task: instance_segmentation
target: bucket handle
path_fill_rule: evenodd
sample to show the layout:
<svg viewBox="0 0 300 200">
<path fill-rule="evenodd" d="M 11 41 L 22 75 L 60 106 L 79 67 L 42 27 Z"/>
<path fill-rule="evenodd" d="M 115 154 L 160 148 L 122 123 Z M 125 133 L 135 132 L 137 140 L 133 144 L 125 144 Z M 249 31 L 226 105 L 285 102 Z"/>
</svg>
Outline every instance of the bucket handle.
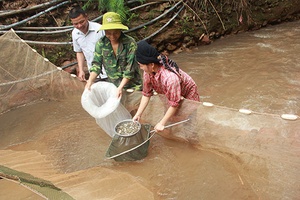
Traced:
<svg viewBox="0 0 300 200">
<path fill-rule="evenodd" d="M 150 134 L 153 133 L 149 138 L 140 144 L 130 149 L 115 155 L 110 157 L 107 157 L 107 159 L 112 159 L 125 154 L 134 150 L 138 148 L 150 140 L 155 134 L 156 133 L 155 130 L 153 130 L 149 132 Z M 189 121 L 191 119 L 185 119 L 187 120 L 183 120 L 169 125 L 165 126 L 165 128 L 169 128 L 173 126 L 178 125 L 185 122 Z"/>
</svg>

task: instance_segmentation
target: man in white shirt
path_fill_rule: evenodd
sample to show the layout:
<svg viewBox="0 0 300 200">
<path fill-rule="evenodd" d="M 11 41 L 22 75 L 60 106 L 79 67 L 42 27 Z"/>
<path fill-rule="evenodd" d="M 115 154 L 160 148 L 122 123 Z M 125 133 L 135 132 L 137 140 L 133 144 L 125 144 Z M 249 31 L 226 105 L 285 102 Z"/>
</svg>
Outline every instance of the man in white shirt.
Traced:
<svg viewBox="0 0 300 200">
<path fill-rule="evenodd" d="M 103 31 L 99 31 L 101 25 L 98 23 L 89 21 L 87 14 L 81 7 L 75 7 L 69 12 L 69 16 L 74 27 L 72 34 L 73 49 L 76 53 L 76 56 L 79 70 L 78 77 L 80 81 L 86 81 L 84 69 L 85 60 L 86 61 L 88 69 L 90 69 L 92 65 L 92 61 L 93 61 L 96 42 L 105 35 Z M 98 78 L 103 80 L 107 78 L 107 76 L 104 67 L 102 67 L 102 72 Z"/>
</svg>

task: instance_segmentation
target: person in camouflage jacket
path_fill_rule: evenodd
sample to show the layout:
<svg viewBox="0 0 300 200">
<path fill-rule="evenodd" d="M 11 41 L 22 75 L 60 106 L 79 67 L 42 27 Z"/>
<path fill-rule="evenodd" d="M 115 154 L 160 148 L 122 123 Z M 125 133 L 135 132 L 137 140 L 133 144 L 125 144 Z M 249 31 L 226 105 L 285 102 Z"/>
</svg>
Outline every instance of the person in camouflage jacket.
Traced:
<svg viewBox="0 0 300 200">
<path fill-rule="evenodd" d="M 103 15 L 103 21 L 102 25 L 100 29 L 105 31 L 105 36 L 99 39 L 99 40 L 96 44 L 95 50 L 94 57 L 90 71 L 90 76 L 86 84 L 86 88 L 90 89 L 96 78 L 101 72 L 103 64 L 106 71 L 109 81 L 113 83 L 117 88 L 117 96 L 120 97 L 123 89 L 127 89 L 142 90 L 142 79 L 139 67 L 135 57 L 135 53 L 137 48 L 137 44 L 133 38 L 123 33 L 122 30 L 128 30 L 128 27 L 123 25 L 118 14 L 113 12 L 109 12 Z"/>
</svg>

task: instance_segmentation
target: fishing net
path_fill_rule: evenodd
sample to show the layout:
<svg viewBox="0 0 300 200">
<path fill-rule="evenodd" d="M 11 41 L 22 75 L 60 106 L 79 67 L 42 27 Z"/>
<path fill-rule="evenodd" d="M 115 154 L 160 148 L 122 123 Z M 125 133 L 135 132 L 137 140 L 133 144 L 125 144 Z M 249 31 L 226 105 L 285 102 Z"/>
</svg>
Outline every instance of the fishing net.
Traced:
<svg viewBox="0 0 300 200">
<path fill-rule="evenodd" d="M 85 86 L 67 73 L 58 68 L 47 59 L 42 56 L 34 49 L 33 49 L 16 35 L 13 31 L 10 31 L 0 37 L 0 47 L 1 51 L 0 58 L 1 62 L 0 67 L 0 114 L 16 107 L 43 100 L 59 100 L 77 93 L 77 91 L 82 91 L 82 89 Z"/>
<path fill-rule="evenodd" d="M 133 161 L 140 160 L 146 157 L 148 153 L 148 148 L 150 143 L 149 136 L 150 138 L 150 133 L 151 125 L 147 124 L 141 124 L 141 126 L 137 133 L 134 134 L 129 136 L 124 136 L 116 134 L 114 136 L 106 153 L 106 157 L 110 159 L 114 159 L 116 161 Z"/>
<path fill-rule="evenodd" d="M 4 115 L 8 112 L 21 106 L 29 105 L 40 102 L 57 101 L 61 101 L 66 98 L 69 98 L 75 95 L 84 88 L 84 85 L 75 79 L 69 74 L 58 68 L 47 59 L 43 57 L 17 36 L 14 31 L 10 31 L 0 37 L 0 48 L 1 52 L 0 57 L 0 113 Z M 32 190 L 36 191 L 43 196 L 52 199 L 74 199 L 66 193 L 65 193 L 51 183 L 47 181 L 16 170 L 10 169 L 0 164 L 0 176 L 17 181 L 24 185 Z M 0 129 L 1 140 L 5 142 L 2 129 L 3 125 L 1 121 Z M 28 116 L 32 113 L 28 112 Z"/>
<path fill-rule="evenodd" d="M 203 150 L 210 151 L 224 158 L 228 159 L 237 172 L 236 176 L 239 177 L 241 188 L 251 190 L 255 195 L 256 199 L 299 199 L 300 193 L 299 171 L 300 167 L 300 127 L 299 118 L 292 120 L 287 120 L 276 114 L 252 112 L 248 114 L 240 112 L 236 109 L 209 104 L 184 100 L 177 114 L 170 120 L 170 124 L 183 120 L 190 119 L 189 121 L 165 130 L 160 136 L 193 144 L 199 151 Z M 1 60 L 0 67 L 0 111 L 5 117 L 12 109 L 39 101 L 62 101 L 66 98 L 72 98 L 75 94 L 79 102 L 84 88 L 83 84 L 66 72 L 62 71 L 40 55 L 18 37 L 15 32 L 11 31 L 0 37 Z M 166 98 L 160 94 L 152 97 L 141 121 L 144 141 L 150 130 L 148 124 L 155 125 L 168 108 Z M 141 92 L 125 93 L 120 102 L 131 114 L 135 112 L 141 97 Z M 126 139 L 113 136 L 111 145 L 108 151 L 108 156 L 113 156 L 126 149 L 119 149 L 121 141 Z M 219 186 L 217 181 L 206 180 L 210 183 L 200 188 L 204 199 L 208 195 L 206 191 L 214 191 Z M 89 153 L 87 145 L 79 156 L 84 157 L 95 153 L 93 148 Z M 84 110 L 80 107 L 71 118 L 78 119 Z M 12 143 L 2 147 L 1 156 L 10 157 L 5 148 Z M 3 120 L 0 127 L 1 145 L 6 141 L 2 134 Z M 77 190 L 75 183 L 70 195 L 75 195 Z M 86 124 L 77 126 L 74 130 L 86 128 Z M 5 170 L 1 161 L 2 173 L 10 173 Z M 138 152 L 139 156 L 143 157 L 147 152 L 142 153 Z M 74 133 L 70 133 L 69 139 L 73 139 Z M 16 134 L 8 131 L 6 136 Z M 67 153 L 63 152 L 62 158 L 66 158 Z M 20 173 L 15 176 L 21 177 L 25 176 Z M 85 163 L 88 169 L 92 166 Z M 85 135 L 80 135 L 83 141 Z M 65 143 L 72 142 L 65 139 Z M 18 139 L 18 143 L 23 142 Z M 20 170 L 23 165 L 19 165 Z M 107 132 L 112 133 L 111 129 Z M 9 161 L 6 165 L 10 166 Z M 145 149 L 149 148 L 145 145 Z M 226 168 L 229 166 L 221 166 Z"/>
<path fill-rule="evenodd" d="M 111 143 L 107 151 L 106 155 L 108 158 L 112 158 L 116 161 L 132 161 L 139 160 L 147 156 L 147 152 L 149 144 L 149 141 L 137 148 L 127 153 L 124 152 L 133 148 L 147 140 L 149 136 L 149 131 L 150 127 L 147 125 L 143 125 L 139 127 L 138 131 L 130 135 L 125 135 L 131 133 L 127 130 L 120 130 L 124 135 L 118 134 L 118 131 L 116 131 L 117 126 L 123 123 L 131 121 L 132 116 L 126 108 L 120 103 L 120 99 L 116 98 L 116 92 L 117 88 L 114 84 L 107 82 L 100 82 L 102 81 L 92 84 L 91 91 L 85 89 L 82 95 L 81 99 L 81 103 L 83 107 L 90 115 L 96 119 L 96 122 L 112 139 Z M 121 155 L 117 155 L 121 153 L 125 153 Z"/>
<path fill-rule="evenodd" d="M 179 111 L 175 117 L 173 117 L 170 123 L 189 118 L 188 122 L 171 128 L 164 131 L 163 136 L 172 139 L 191 143 L 199 149 L 213 152 L 230 160 L 238 171 L 238 176 L 242 185 L 251 187 L 257 196 L 257 198 L 264 199 L 298 199 L 300 192 L 300 176 L 299 172 L 300 164 L 300 124 L 299 120 L 285 120 L 280 115 L 254 112 L 247 114 L 239 112 L 239 109 L 233 109 L 215 105 L 184 100 Z M 159 95 L 151 98 L 151 102 L 148 106 L 143 117 L 151 124 L 157 123 L 157 119 L 162 118 L 164 113 L 168 107 L 166 99 Z M 213 183 L 211 187 L 218 188 L 218 183 Z"/>
<path fill-rule="evenodd" d="M 114 128 L 117 123 L 123 120 L 133 118 L 130 114 L 122 104 L 120 104 L 120 99 L 116 98 L 116 93 L 117 87 L 113 84 L 108 82 L 104 82 L 100 81 L 92 85 L 90 91 L 86 89 L 84 91 L 81 98 L 81 103 L 83 107 L 91 116 L 95 118 L 97 124 L 111 137 L 113 137 L 115 132 Z"/>
</svg>

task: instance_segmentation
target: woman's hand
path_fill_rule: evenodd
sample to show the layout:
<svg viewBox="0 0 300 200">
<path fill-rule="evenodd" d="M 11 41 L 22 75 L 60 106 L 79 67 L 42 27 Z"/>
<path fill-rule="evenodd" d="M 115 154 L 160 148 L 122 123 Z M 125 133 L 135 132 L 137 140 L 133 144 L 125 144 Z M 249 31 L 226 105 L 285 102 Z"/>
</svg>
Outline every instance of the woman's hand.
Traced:
<svg viewBox="0 0 300 200">
<path fill-rule="evenodd" d="M 141 118 L 139 115 L 135 115 L 132 119 L 134 121 L 140 121 L 140 117 Z"/>
<path fill-rule="evenodd" d="M 159 122 L 159 123 L 156 124 L 154 128 L 155 132 L 160 132 L 164 130 L 165 126 Z"/>
</svg>

